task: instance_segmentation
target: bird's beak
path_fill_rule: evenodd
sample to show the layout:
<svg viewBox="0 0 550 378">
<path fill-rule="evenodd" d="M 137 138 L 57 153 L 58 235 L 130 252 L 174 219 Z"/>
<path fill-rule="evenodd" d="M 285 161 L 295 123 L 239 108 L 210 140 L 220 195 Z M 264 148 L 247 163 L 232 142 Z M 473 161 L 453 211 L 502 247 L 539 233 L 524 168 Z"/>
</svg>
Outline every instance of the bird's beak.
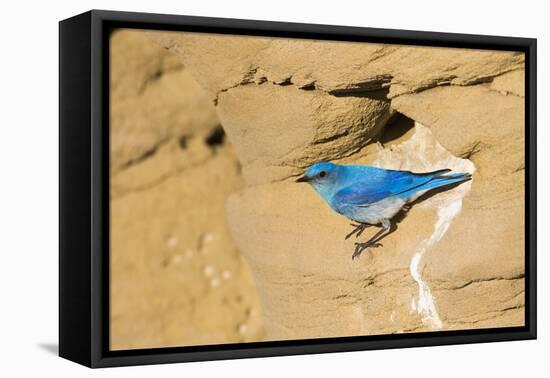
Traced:
<svg viewBox="0 0 550 378">
<path fill-rule="evenodd" d="M 298 183 L 304 182 L 308 182 L 309 180 L 309 178 L 305 176 L 303 176 L 299 178 L 295 181 Z"/>
</svg>

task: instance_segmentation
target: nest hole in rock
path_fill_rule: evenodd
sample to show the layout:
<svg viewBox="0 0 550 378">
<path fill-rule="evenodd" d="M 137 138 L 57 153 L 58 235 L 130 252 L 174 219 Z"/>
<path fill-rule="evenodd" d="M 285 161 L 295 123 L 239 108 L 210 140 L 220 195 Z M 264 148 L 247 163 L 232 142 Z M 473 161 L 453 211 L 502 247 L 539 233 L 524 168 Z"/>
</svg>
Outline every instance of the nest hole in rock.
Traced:
<svg viewBox="0 0 550 378">
<path fill-rule="evenodd" d="M 225 133 L 224 129 L 220 126 L 219 126 L 215 128 L 205 137 L 204 141 L 206 145 L 210 148 L 214 150 L 222 146 L 225 142 Z"/>
<path fill-rule="evenodd" d="M 415 120 L 412 119 L 399 112 L 396 112 L 387 123 L 383 129 L 378 137 L 378 141 L 383 145 L 391 143 L 398 143 L 403 140 L 410 136 L 414 130 L 415 124 Z"/>
<path fill-rule="evenodd" d="M 429 128 L 399 112 L 395 112 L 382 130 L 378 136 L 377 157 L 374 165 L 389 169 L 401 169 L 420 173 L 434 171 L 442 169 L 451 169 L 457 173 L 463 172 L 472 174 L 475 170 L 475 165 L 467 157 L 454 155 L 443 147 L 434 137 Z M 415 200 L 414 205 L 439 194 L 449 191 L 464 184 L 461 182 L 430 190 Z"/>
</svg>

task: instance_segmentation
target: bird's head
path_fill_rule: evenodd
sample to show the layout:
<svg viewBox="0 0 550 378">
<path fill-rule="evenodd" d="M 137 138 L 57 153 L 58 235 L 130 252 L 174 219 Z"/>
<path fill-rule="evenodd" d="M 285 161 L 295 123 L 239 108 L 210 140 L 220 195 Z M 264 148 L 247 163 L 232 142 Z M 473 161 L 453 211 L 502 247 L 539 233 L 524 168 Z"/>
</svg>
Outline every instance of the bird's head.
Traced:
<svg viewBox="0 0 550 378">
<path fill-rule="evenodd" d="M 306 182 L 313 186 L 314 189 L 320 193 L 323 197 L 332 195 L 334 190 L 336 188 L 341 171 L 342 166 L 327 162 L 319 162 L 321 163 L 316 163 L 307 168 L 303 176 L 297 179 L 296 182 Z"/>
</svg>

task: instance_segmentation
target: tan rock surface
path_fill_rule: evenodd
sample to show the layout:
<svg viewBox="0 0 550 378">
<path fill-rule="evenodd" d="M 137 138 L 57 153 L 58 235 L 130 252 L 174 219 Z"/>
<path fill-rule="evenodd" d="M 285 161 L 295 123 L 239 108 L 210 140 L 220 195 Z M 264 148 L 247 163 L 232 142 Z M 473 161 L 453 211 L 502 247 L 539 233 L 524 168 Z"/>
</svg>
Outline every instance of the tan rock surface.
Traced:
<svg viewBox="0 0 550 378">
<path fill-rule="evenodd" d="M 392 87 L 392 96 L 442 85 L 467 85 L 491 81 L 495 76 L 524 67 L 523 53 L 392 45 L 260 37 L 234 36 L 193 33 L 165 33 L 159 32 L 152 35 L 160 44 L 173 51 L 195 72 L 198 82 L 212 94 L 217 94 L 246 83 L 265 81 L 280 84 L 292 84 L 298 87 L 309 89 L 313 88 L 336 94 L 349 94 L 387 87 Z"/>
<path fill-rule="evenodd" d="M 494 79 L 491 83 L 491 89 L 498 91 L 502 94 L 510 94 L 518 96 L 523 98 L 525 94 L 525 70 L 521 69 L 518 69 L 499 76 L 494 78 Z"/>
<path fill-rule="evenodd" d="M 262 325 L 260 310 L 249 271 L 232 240 L 224 220 L 224 204 L 227 193 L 242 185 L 231 148 L 226 147 L 204 162 L 188 168 L 147 189 L 126 193 L 111 202 L 112 229 L 111 238 L 111 348 L 119 349 L 208 344 L 258 340 L 262 338 Z M 163 156 L 151 158 L 151 167 L 163 164 Z M 140 171 L 146 175 L 148 167 L 144 166 Z M 182 152 L 180 159 L 184 160 L 186 156 Z"/>
<path fill-rule="evenodd" d="M 220 118 L 226 123 L 235 127 L 225 127 L 243 166 L 243 174 L 246 181 L 250 184 L 264 183 L 283 179 L 302 171 L 305 167 L 319 160 L 329 160 L 349 156 L 358 152 L 374 138 L 391 115 L 389 104 L 379 100 L 367 98 L 340 98 L 321 92 L 300 91 L 292 86 L 282 86 L 264 84 L 238 87 L 219 95 L 218 106 Z M 289 132 L 280 129 L 280 125 L 286 125 L 293 130 Z"/>
<path fill-rule="evenodd" d="M 523 209 L 523 76 L 524 57 L 522 53 L 334 42 L 206 35 L 186 33 L 163 33 L 151 37 L 177 55 L 215 102 L 222 122 L 241 162 L 247 186 L 227 201 L 230 230 L 251 267 L 260 297 L 268 339 L 336 336 L 445 329 L 512 326 L 524 324 Z M 443 155 L 431 154 L 428 147 L 439 141 L 444 152 L 472 161 L 475 168 L 471 189 L 459 202 L 439 194 L 415 206 L 400 222 L 398 230 L 384 239 L 384 247 L 363 256 L 359 261 L 352 261 L 353 241 L 342 239 L 350 230 L 347 220 L 332 212 L 312 189 L 292 182 L 306 165 L 320 159 L 363 164 L 381 160 L 373 142 L 381 140 L 387 148 L 406 150 L 401 144 L 416 137 L 411 119 L 429 128 L 432 133 L 416 136 L 420 154 L 404 153 L 400 158 L 415 157 L 407 163 L 414 168 L 440 164 Z M 421 259 L 412 264 L 423 247 Z M 406 116 L 391 117 L 397 111 Z"/>
<path fill-rule="evenodd" d="M 151 154 L 170 139 L 206 131 L 219 125 L 215 109 L 206 95 L 190 74 L 175 57 L 150 41 L 142 30 L 124 30 L 113 33 L 111 47 L 110 121 L 111 125 L 111 169 L 115 173 L 128 166 L 137 163 Z"/>
<path fill-rule="evenodd" d="M 116 31 L 112 37 L 111 156 L 111 349 L 124 349 L 224 343 L 261 340 L 264 334 L 260 307 L 248 267 L 235 246 L 225 221 L 225 200 L 229 193 L 242 187 L 240 165 L 219 124 L 214 106 L 185 68 L 166 51 L 149 40 L 143 31 Z"/>
<path fill-rule="evenodd" d="M 488 316 L 496 326 L 510 321 L 508 312 L 516 313 L 514 324 L 523 324 L 523 313 L 519 310 L 523 307 L 524 271 L 524 161 L 523 144 L 524 99 L 518 97 L 499 94 L 482 85 L 472 87 L 444 87 L 409 96 L 402 96 L 392 101 L 392 106 L 411 117 L 429 125 L 434 134 L 443 145 L 460 156 L 467 156 L 477 168 L 470 194 L 465 198 L 462 212 L 438 247 L 438 251 L 427 255 L 425 261 L 425 273 L 441 302 L 439 306 L 442 313 L 448 312 L 449 323 L 458 328 L 491 324 L 481 320 Z M 478 298 L 478 300 L 466 302 L 468 298 Z"/>
</svg>

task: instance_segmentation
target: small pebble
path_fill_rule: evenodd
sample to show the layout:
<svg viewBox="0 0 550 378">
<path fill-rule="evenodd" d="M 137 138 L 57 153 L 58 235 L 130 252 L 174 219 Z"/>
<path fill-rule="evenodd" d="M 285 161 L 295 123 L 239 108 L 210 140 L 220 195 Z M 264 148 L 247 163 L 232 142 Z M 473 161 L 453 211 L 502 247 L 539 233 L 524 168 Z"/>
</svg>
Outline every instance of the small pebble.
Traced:
<svg viewBox="0 0 550 378">
<path fill-rule="evenodd" d="M 247 324 L 243 323 L 242 323 L 238 325 L 238 332 L 241 334 L 245 334 L 247 332 L 247 328 L 248 328 Z"/>
<path fill-rule="evenodd" d="M 219 278 L 213 278 L 210 282 L 210 284 L 212 288 L 215 288 L 221 285 L 219 284 L 221 283 Z"/>
<path fill-rule="evenodd" d="M 205 233 L 203 239 L 204 244 L 209 243 L 215 239 L 214 234 L 210 233 Z"/>
<path fill-rule="evenodd" d="M 182 256 L 180 255 L 177 255 L 173 256 L 172 260 L 174 264 L 180 264 L 182 261 Z"/>
<path fill-rule="evenodd" d="M 210 265 L 208 265 L 203 268 L 203 272 L 206 277 L 209 277 L 213 275 L 214 271 L 214 267 Z"/>
<path fill-rule="evenodd" d="M 231 272 L 227 270 L 222 272 L 222 278 L 225 280 L 227 280 L 231 278 L 232 274 Z"/>
<path fill-rule="evenodd" d="M 194 254 L 194 251 L 191 249 L 189 248 L 185 250 L 184 255 L 187 258 L 192 258 Z"/>
<path fill-rule="evenodd" d="M 176 237 L 170 237 L 166 242 L 166 244 L 169 246 L 167 247 L 174 248 L 178 243 L 178 241 Z"/>
</svg>

